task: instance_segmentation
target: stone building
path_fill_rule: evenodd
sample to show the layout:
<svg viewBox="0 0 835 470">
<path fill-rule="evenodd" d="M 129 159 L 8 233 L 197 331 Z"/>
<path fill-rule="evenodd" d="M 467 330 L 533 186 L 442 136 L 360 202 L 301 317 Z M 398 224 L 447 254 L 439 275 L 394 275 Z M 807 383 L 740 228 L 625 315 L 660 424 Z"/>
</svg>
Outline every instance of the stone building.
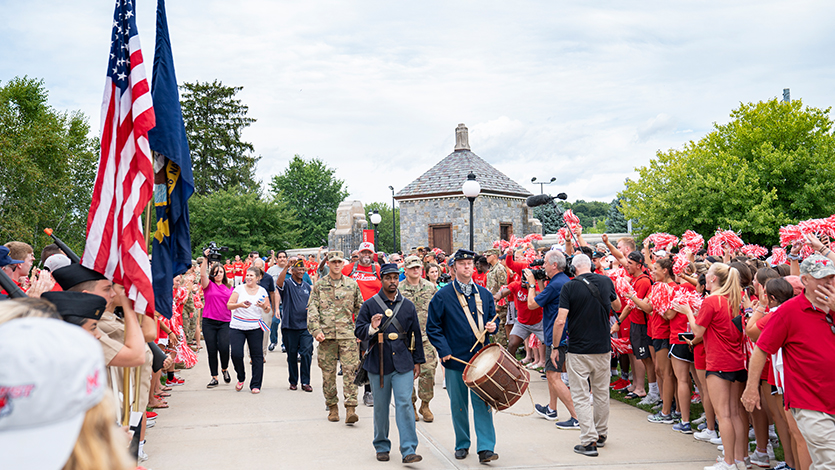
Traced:
<svg viewBox="0 0 835 470">
<path fill-rule="evenodd" d="M 460 248 L 469 248 L 469 201 L 462 193 L 462 186 L 471 171 L 481 186 L 481 192 L 474 202 L 474 250 L 481 251 L 489 248 L 496 239 L 508 239 L 512 233 L 520 237 L 530 233 L 541 233 L 542 227 L 525 204 L 525 199 L 532 194 L 471 151 L 468 142 L 468 132 L 463 123 L 456 128 L 456 144 L 453 152 L 396 194 L 395 199 L 399 202 L 400 216 L 400 247 L 404 253 L 417 246 L 438 247 L 448 254 Z"/>
</svg>

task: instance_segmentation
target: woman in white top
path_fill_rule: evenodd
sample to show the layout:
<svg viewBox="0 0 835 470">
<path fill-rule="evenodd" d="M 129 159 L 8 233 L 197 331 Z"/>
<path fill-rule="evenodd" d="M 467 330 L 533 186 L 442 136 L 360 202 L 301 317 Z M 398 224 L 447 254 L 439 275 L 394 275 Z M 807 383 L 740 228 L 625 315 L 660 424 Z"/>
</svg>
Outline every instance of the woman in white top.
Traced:
<svg viewBox="0 0 835 470">
<path fill-rule="evenodd" d="M 246 270 L 245 283 L 236 287 L 231 295 L 227 304 L 227 308 L 232 311 L 229 336 L 231 347 L 231 357 L 238 379 L 236 390 L 240 391 L 243 387 L 245 378 L 244 353 L 245 340 L 250 350 L 250 357 L 252 361 L 252 378 L 250 382 L 250 388 L 253 394 L 260 393 L 263 371 L 263 349 L 262 345 L 264 330 L 269 331 L 269 327 L 262 322 L 262 314 L 270 311 L 270 305 L 266 290 L 258 285 L 258 281 L 263 272 L 259 268 L 251 267 Z"/>
</svg>

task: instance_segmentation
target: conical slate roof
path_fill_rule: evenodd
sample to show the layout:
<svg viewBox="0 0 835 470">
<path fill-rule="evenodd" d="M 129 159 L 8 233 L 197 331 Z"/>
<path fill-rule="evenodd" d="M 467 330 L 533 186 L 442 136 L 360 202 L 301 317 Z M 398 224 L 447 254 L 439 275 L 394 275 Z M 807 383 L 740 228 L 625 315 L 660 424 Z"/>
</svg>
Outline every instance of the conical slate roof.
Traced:
<svg viewBox="0 0 835 470">
<path fill-rule="evenodd" d="M 456 150 L 396 194 L 395 199 L 410 199 L 424 197 L 452 195 L 462 195 L 462 185 L 466 180 L 468 172 L 473 172 L 481 187 L 481 194 L 490 194 L 523 197 L 533 195 L 529 191 L 496 169 L 469 149 L 467 138 L 467 129 L 461 124 L 457 130 L 457 139 Z"/>
</svg>

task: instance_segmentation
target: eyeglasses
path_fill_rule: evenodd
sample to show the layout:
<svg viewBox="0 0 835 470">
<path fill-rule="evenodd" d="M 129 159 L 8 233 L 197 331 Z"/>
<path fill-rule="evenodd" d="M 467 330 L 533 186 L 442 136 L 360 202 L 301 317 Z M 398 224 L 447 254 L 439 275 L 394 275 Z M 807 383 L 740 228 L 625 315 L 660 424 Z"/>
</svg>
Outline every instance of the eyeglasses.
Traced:
<svg viewBox="0 0 835 470">
<path fill-rule="evenodd" d="M 835 333 L 835 322 L 832 317 L 831 312 L 826 314 L 825 313 L 825 318 L 830 327 L 830 329 L 834 335 Z"/>
</svg>

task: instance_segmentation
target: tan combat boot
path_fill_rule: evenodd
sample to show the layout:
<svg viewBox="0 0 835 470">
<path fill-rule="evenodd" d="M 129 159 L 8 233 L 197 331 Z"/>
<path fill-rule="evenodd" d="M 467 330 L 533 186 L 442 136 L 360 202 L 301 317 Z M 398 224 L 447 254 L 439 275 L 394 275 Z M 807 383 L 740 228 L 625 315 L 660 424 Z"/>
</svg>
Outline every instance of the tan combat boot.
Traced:
<svg viewBox="0 0 835 470">
<path fill-rule="evenodd" d="M 429 407 L 428 402 L 422 401 L 421 406 L 419 410 L 421 415 L 422 415 L 425 422 L 431 422 L 434 420 L 434 416 Z"/>
<path fill-rule="evenodd" d="M 332 422 L 338 422 L 340 419 L 338 409 L 338 405 L 330 405 L 329 407 L 329 411 L 328 420 Z"/>
<path fill-rule="evenodd" d="M 354 406 L 346 406 L 346 416 L 345 423 L 347 424 L 351 424 L 356 423 L 359 419 L 358 415 L 355 412 L 356 407 Z M 338 421 L 338 416 L 337 419 Z"/>
</svg>

